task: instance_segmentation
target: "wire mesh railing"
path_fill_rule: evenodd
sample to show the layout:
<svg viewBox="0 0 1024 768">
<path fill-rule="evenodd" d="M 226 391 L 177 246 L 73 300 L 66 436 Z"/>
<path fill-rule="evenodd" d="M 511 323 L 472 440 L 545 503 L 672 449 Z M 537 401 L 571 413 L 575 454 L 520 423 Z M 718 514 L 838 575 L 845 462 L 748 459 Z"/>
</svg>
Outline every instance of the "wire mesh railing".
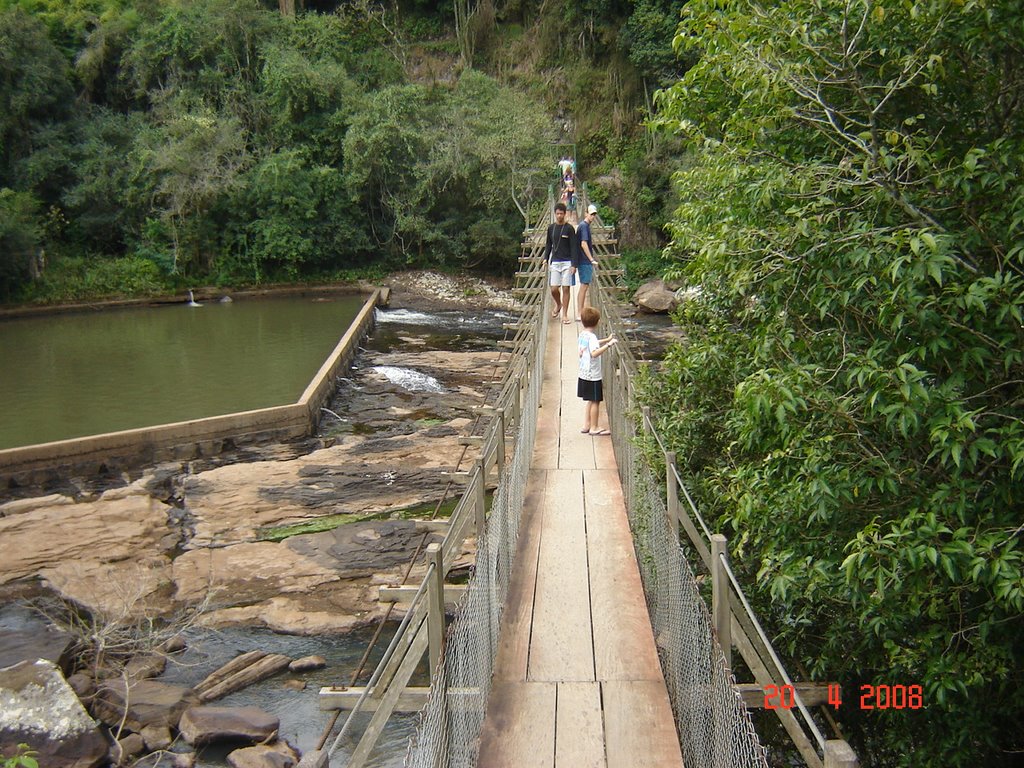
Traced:
<svg viewBox="0 0 1024 768">
<path fill-rule="evenodd" d="M 520 330 L 524 340 L 517 370 L 509 379 L 509 388 L 522 388 L 522 407 L 515 434 L 515 450 L 500 476 L 488 516 L 477 526 L 485 535 L 478 535 L 476 564 L 447 636 L 444 657 L 432 682 L 428 701 L 421 713 L 419 726 L 408 750 L 405 765 L 417 768 L 469 768 L 475 765 L 498 644 L 500 618 L 511 581 L 514 554 L 535 438 L 540 397 L 547 322 L 543 286 L 544 266 L 531 255 L 543 241 L 542 234 L 529 234 L 523 244 L 523 318 Z M 534 233 L 542 232 L 546 223 L 543 219 Z"/>
<path fill-rule="evenodd" d="M 634 386 L 638 365 L 629 344 L 618 344 L 603 358 L 606 401 L 619 470 L 654 633 L 675 715 L 685 764 L 693 766 L 767 766 L 767 759 L 732 671 L 731 652 L 734 642 L 759 685 L 786 685 L 793 693 L 800 721 L 790 709 L 779 708 L 775 712 L 808 767 L 856 766 L 856 759 L 844 741 L 826 739 L 808 710 L 751 607 L 727 560 L 724 537 L 712 533 L 682 481 L 674 457 L 657 433 L 645 409 L 638 407 Z M 623 320 L 618 303 L 609 299 L 615 276 L 599 272 L 597 290 L 591 294 L 612 334 L 624 338 L 631 329 Z M 697 561 L 712 577 L 714 592 L 711 611 L 700 591 L 699 583 L 680 543 L 680 527 L 685 532 Z M 644 446 L 655 448 L 665 460 L 665 481 L 649 460 Z"/>
<path fill-rule="evenodd" d="M 304 755 L 301 767 L 322 768 L 334 763 L 359 768 L 373 760 L 377 743 L 395 711 L 419 711 L 418 726 L 407 747 L 407 766 L 473 766 L 475 761 L 496 652 L 500 616 L 511 579 L 512 564 L 535 437 L 542 378 L 547 317 L 544 307 L 546 265 L 537 256 L 543 248 L 545 227 L 550 218 L 550 209 L 536 228 L 526 230 L 516 291 L 521 308 L 518 321 L 505 326 L 514 333 L 499 345 L 508 353 L 508 363 L 495 398 L 484 407 L 491 415 L 482 432 L 480 457 L 468 473 L 452 473 L 467 484 L 449 519 L 443 542 L 427 546 L 428 566 L 420 587 L 397 589 L 411 601 L 399 628 L 365 688 L 321 689 L 321 706 L 351 709 L 330 746 Z M 476 535 L 476 561 L 464 589 L 445 586 L 445 576 L 463 551 L 466 538 Z M 431 684 L 428 690 L 409 685 L 424 656 L 429 660 Z M 454 601 L 457 588 L 460 596 L 451 624 L 446 623 L 444 603 Z M 350 756 L 340 763 L 341 746 Z M 511 430 L 512 448 L 505 446 Z M 489 501 L 488 488 L 495 488 Z"/>
</svg>

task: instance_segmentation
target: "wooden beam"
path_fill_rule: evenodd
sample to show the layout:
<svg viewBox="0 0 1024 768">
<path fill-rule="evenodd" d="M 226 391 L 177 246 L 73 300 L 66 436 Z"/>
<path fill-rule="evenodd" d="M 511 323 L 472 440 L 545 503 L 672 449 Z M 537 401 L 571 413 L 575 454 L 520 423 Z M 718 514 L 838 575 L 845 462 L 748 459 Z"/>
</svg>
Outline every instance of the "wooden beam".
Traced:
<svg viewBox="0 0 1024 768">
<path fill-rule="evenodd" d="M 402 604 L 410 603 L 419 590 L 418 586 L 405 585 L 401 586 L 379 586 L 379 602 L 392 602 Z M 466 592 L 468 586 L 462 585 L 446 585 L 444 591 L 445 604 L 453 604 L 458 602 Z"/>
<path fill-rule="evenodd" d="M 363 694 L 365 687 L 326 686 L 319 690 L 319 708 L 324 711 L 341 710 L 351 710 Z M 430 692 L 430 686 L 407 686 L 398 698 L 394 712 L 413 713 L 419 712 L 426 703 Z M 475 706 L 472 697 L 480 697 L 480 691 L 475 688 L 456 688 L 448 687 L 447 692 L 449 703 L 456 704 L 461 699 L 466 699 L 466 710 Z M 359 710 L 367 713 L 374 712 L 379 708 L 380 700 L 371 692 Z"/>
<path fill-rule="evenodd" d="M 434 520 L 411 520 L 415 525 L 417 532 L 426 532 L 442 534 L 446 533 L 450 526 L 450 521 L 447 519 L 438 519 Z"/>
</svg>

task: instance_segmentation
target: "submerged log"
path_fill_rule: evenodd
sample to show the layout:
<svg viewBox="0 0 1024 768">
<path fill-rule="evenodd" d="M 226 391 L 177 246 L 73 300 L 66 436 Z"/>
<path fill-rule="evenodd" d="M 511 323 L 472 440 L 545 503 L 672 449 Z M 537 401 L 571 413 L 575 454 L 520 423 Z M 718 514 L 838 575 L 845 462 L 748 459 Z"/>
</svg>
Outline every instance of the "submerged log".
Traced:
<svg viewBox="0 0 1024 768">
<path fill-rule="evenodd" d="M 216 699 L 268 678 L 286 669 L 291 662 L 290 657 L 279 654 L 265 654 L 252 663 L 232 673 L 198 692 L 200 700 L 205 703 Z"/>
<path fill-rule="evenodd" d="M 267 655 L 265 651 L 256 650 L 239 655 L 226 663 L 208 676 L 192 689 L 200 696 L 206 691 Z"/>
</svg>

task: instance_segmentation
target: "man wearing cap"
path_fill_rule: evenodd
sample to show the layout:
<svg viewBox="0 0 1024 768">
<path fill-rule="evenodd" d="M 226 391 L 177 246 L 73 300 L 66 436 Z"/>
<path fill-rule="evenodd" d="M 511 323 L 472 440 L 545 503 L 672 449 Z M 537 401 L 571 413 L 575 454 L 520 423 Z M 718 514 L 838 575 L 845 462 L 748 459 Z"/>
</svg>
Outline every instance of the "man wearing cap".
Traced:
<svg viewBox="0 0 1024 768">
<path fill-rule="evenodd" d="M 582 316 L 582 312 L 585 305 L 587 293 L 593 276 L 593 269 L 597 262 L 594 256 L 590 225 L 596 218 L 598 210 L 596 205 L 590 204 L 583 220 L 579 223 L 576 233 L 578 241 L 577 258 L 577 276 L 580 284 L 578 294 L 578 316 Z"/>
</svg>

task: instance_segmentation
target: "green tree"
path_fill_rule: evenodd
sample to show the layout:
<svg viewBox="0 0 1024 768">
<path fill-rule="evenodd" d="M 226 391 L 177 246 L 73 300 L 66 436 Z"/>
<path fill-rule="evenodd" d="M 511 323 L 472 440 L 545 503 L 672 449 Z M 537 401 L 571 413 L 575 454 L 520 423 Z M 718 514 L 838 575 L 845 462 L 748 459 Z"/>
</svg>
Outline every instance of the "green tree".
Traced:
<svg viewBox="0 0 1024 768">
<path fill-rule="evenodd" d="M 18 8 L 0 11 L 0 184 L 18 186 L 12 174 L 15 164 L 29 155 L 34 147 L 33 138 L 38 131 L 66 116 L 72 93 L 66 62 L 47 36 L 45 26 Z"/>
<path fill-rule="evenodd" d="M 19 285 L 32 275 L 32 266 L 35 262 L 41 244 L 41 224 L 38 214 L 38 202 L 30 193 L 18 192 L 5 188 L 0 188 L 0 297 L 9 297 Z"/>
<path fill-rule="evenodd" d="M 1024 667 L 1024 559 L 1020 483 L 1024 474 L 1024 185 L 1024 111 L 1014 94 L 1024 80 L 1019 36 L 1024 10 L 1011 0 L 838 3 L 799 0 L 769 7 L 690 0 L 677 44 L 700 54 L 700 61 L 662 97 L 662 119 L 688 138 L 690 165 L 676 176 L 681 202 L 673 221 L 669 271 L 700 287 L 702 297 L 686 310 L 687 343 L 673 351 L 648 392 L 702 502 L 734 535 L 736 558 L 754 584 L 785 648 L 821 679 L 841 678 L 849 696 L 861 683 L 922 684 L 927 709 L 862 713 L 844 706 L 844 718 L 866 765 L 925 766 L 1011 765 L 1021 749 L 1019 688 Z"/>
<path fill-rule="evenodd" d="M 155 206 L 170 238 L 172 272 L 197 268 L 207 270 L 212 266 L 215 255 L 209 248 L 216 239 L 213 222 L 208 215 L 215 205 L 237 187 L 240 175 L 251 162 L 240 122 L 216 114 L 171 109 L 160 131 L 151 133 L 156 143 L 145 148 L 143 156 L 147 167 L 156 181 Z"/>
</svg>

